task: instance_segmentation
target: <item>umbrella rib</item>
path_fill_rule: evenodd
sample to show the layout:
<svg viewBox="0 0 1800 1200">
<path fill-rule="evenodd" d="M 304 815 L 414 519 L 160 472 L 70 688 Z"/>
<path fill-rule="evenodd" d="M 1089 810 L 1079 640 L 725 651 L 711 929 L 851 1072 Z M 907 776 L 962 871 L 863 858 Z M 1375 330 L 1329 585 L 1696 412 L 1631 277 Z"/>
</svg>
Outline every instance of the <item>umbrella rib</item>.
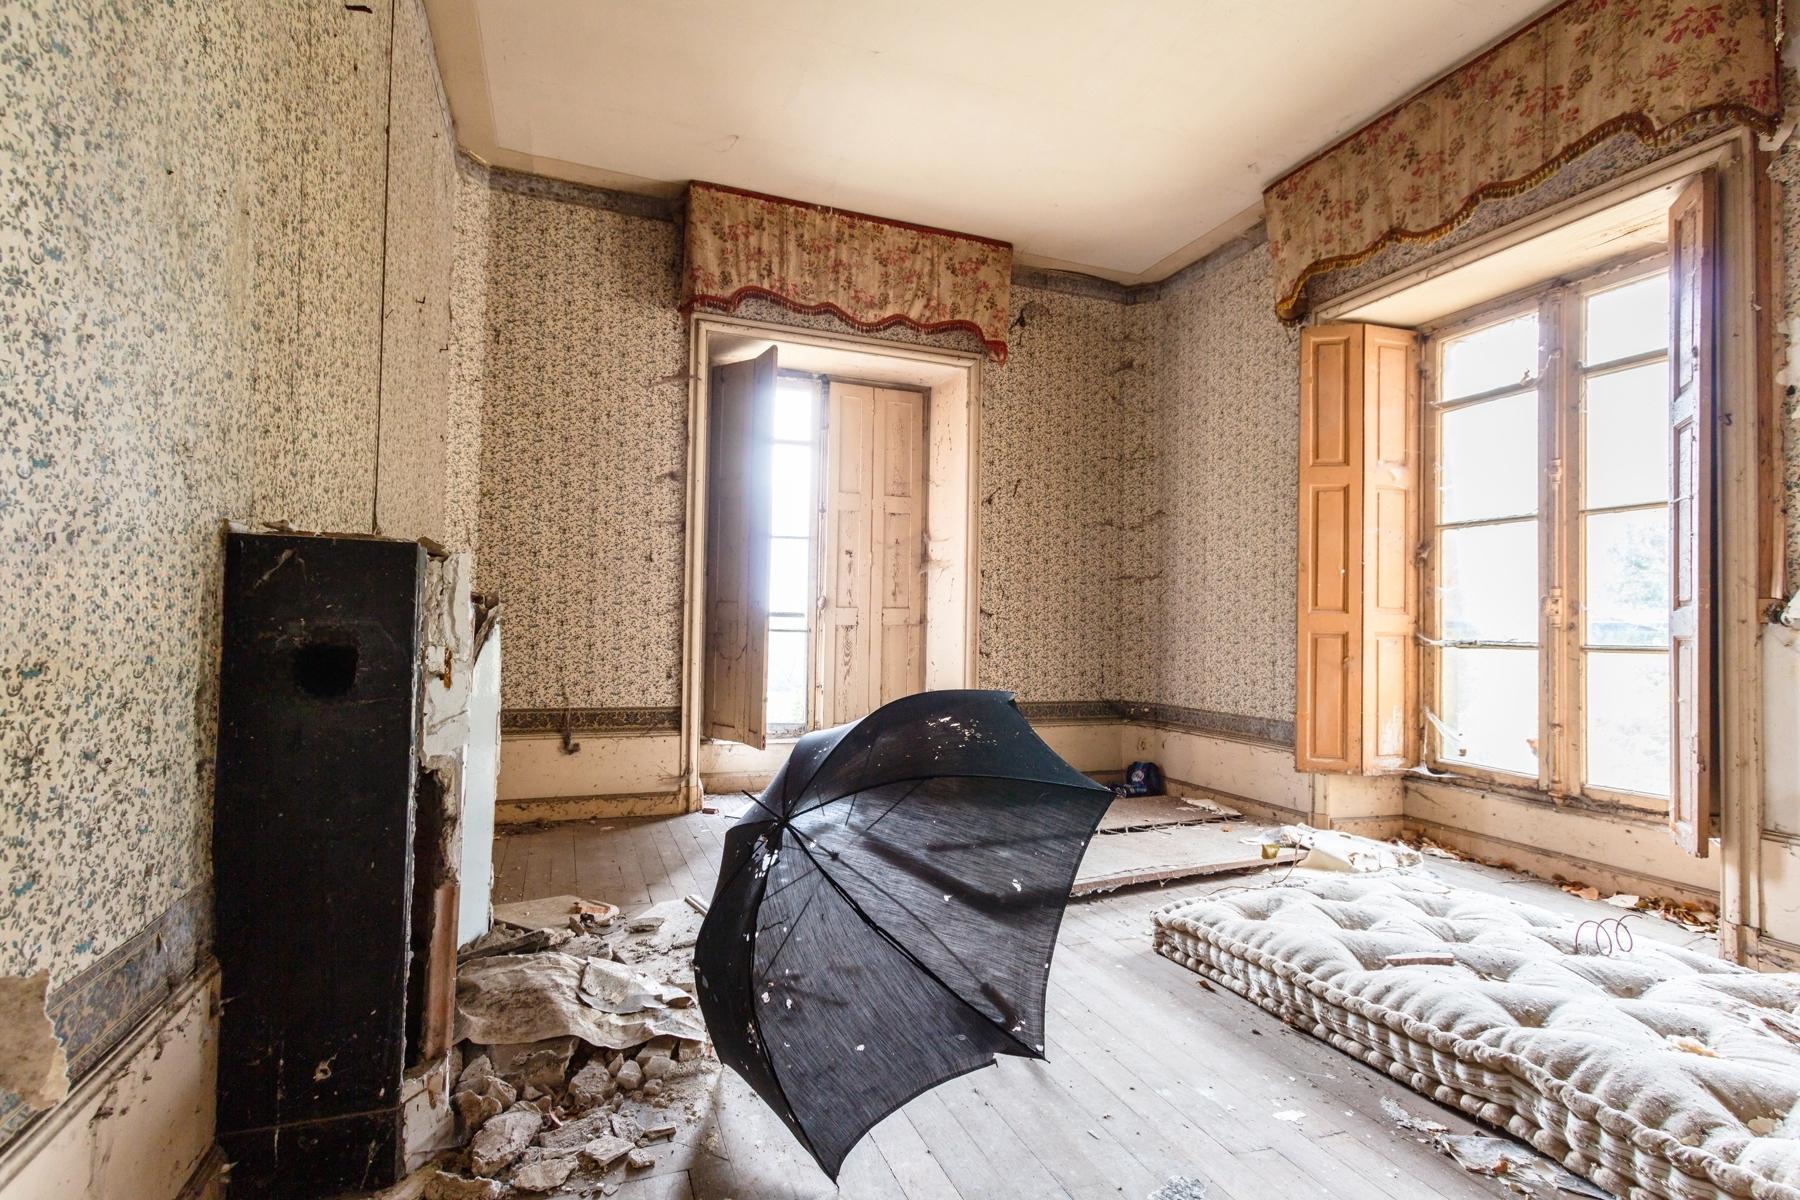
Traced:
<svg viewBox="0 0 1800 1200">
<path fill-rule="evenodd" d="M 781 1098 L 783 1107 L 788 1115 L 787 1125 L 796 1133 L 808 1152 L 818 1163 L 823 1161 L 808 1132 L 795 1114 L 794 1106 L 785 1089 L 775 1064 L 775 1057 L 765 1038 L 758 1008 L 753 1004 L 749 1006 L 755 1042 L 768 1069 L 770 1079 Z M 755 953 L 745 955 L 746 996 L 755 996 Z M 768 889 L 765 876 L 761 883 L 762 894 L 755 899 L 758 912 Z M 824 875 L 816 860 L 811 860 L 815 870 Z"/>
<path fill-rule="evenodd" d="M 1024 1050 L 1029 1057 L 1041 1057 L 1041 1052 L 995 1022 L 984 1012 L 947 983 L 912 951 L 872 919 L 856 901 L 806 847 L 804 837 L 797 837 L 796 842 L 820 874 L 871 931 L 895 948 L 919 970 L 958 1002 L 973 1012 L 981 1019 Z"/>
<path fill-rule="evenodd" d="M 912 782 L 912 787 L 903 795 L 896 798 L 880 816 L 870 823 L 864 833 L 872 830 L 901 804 L 912 797 L 927 781 L 924 777 Z M 850 793 L 852 804 L 852 816 L 855 798 L 863 792 Z M 845 823 L 848 828 L 849 817 L 847 814 Z"/>
</svg>

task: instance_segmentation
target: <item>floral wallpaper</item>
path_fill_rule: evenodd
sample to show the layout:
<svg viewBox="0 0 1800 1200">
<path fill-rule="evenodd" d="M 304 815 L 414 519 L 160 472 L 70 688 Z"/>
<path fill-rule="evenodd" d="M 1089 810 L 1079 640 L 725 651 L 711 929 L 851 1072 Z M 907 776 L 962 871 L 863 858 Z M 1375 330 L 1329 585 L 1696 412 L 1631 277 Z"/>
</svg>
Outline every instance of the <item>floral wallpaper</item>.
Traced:
<svg viewBox="0 0 1800 1200">
<path fill-rule="evenodd" d="M 384 273 L 382 283 L 381 339 L 375 531 L 394 536 L 423 536 L 461 545 L 447 530 L 451 387 L 453 262 L 458 243 L 450 231 L 458 199 L 454 137 L 421 0 L 395 0 L 398 10 L 392 36 Z"/>
<path fill-rule="evenodd" d="M 1133 539 L 1125 574 L 1140 577 L 1124 591 L 1122 628 L 1136 623 L 1145 629 L 1120 692 L 1124 700 L 1259 719 L 1267 737 L 1290 737 L 1293 718 L 1298 391 L 1298 336 L 1280 324 L 1268 303 L 1271 271 L 1265 248 L 1251 240 L 1219 252 L 1164 284 L 1156 298 L 1132 307 L 1128 331 L 1146 396 L 1141 421 L 1131 432 L 1134 458 L 1149 469 L 1131 475 L 1138 504 L 1127 520 Z"/>
<path fill-rule="evenodd" d="M 503 703 L 507 709 L 671 709 L 679 704 L 688 353 L 685 320 L 677 315 L 680 245 L 676 225 L 608 210 L 602 194 L 535 183 L 528 191 L 508 180 L 490 192 L 491 232 L 487 304 L 478 583 L 501 593 L 508 621 Z M 1104 694 L 1113 649 L 1107 637 L 1115 567 L 1107 528 L 1117 494 L 1121 302 L 1015 287 L 1009 359 L 984 365 L 981 522 L 981 683 L 1016 689 L 1028 700 L 1096 699 Z M 846 329 L 838 319 L 749 298 L 737 310 L 744 315 L 809 328 Z M 927 335 L 901 328 L 882 337 L 981 349 L 974 333 Z"/>
<path fill-rule="evenodd" d="M 495 187 L 489 194 L 490 230 L 480 485 L 478 586 L 500 592 L 506 619 L 505 708 L 673 707 L 679 703 L 687 380 L 685 321 L 677 312 L 678 231 L 672 223 L 625 216 L 585 202 L 580 191 L 539 195 Z"/>
<path fill-rule="evenodd" d="M 376 507 L 378 411 L 442 402 L 432 364 L 447 295 L 449 134 L 419 0 L 350 5 L 294 0 L 14 0 L 0 19 L 0 186 L 10 207 L 0 237 L 0 594 L 0 925 L 0 975 L 51 971 L 52 1004 L 76 1062 L 86 1062 L 193 965 L 206 918 L 222 521 L 289 519 L 300 525 L 369 531 Z M 380 285 L 385 251 L 390 262 L 427 318 L 384 323 Z M 9 1098 L 0 1095 L 0 1141 L 11 1132 Z M 432 519 L 409 513 L 395 521 L 424 530 Z M 378 367 L 385 337 L 394 369 Z"/>
</svg>

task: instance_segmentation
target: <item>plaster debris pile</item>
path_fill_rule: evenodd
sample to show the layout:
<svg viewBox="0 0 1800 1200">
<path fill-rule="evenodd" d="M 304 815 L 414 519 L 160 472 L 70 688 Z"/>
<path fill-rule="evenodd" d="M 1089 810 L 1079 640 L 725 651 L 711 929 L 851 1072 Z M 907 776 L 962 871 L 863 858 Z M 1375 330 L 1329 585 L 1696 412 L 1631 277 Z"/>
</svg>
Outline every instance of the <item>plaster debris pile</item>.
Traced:
<svg viewBox="0 0 1800 1200">
<path fill-rule="evenodd" d="M 450 1098 L 465 1145 L 445 1158 L 424 1194 L 441 1198 L 521 1196 L 580 1187 L 611 1195 L 625 1179 L 649 1170 L 681 1144 L 708 1107 L 719 1067 L 693 994 L 692 951 L 701 917 L 681 900 L 655 906 L 624 921 L 614 906 L 564 896 L 495 908 L 495 928 L 463 949 L 457 979 L 457 1033 L 462 1064 Z"/>
</svg>

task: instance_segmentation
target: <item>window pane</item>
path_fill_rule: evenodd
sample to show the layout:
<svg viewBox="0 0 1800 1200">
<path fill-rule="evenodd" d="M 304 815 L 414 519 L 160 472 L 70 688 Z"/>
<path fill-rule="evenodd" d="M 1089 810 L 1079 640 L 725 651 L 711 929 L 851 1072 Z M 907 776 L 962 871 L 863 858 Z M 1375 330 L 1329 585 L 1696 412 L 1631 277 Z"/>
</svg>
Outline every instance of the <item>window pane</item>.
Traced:
<svg viewBox="0 0 1800 1200">
<path fill-rule="evenodd" d="M 770 725 L 804 725 L 806 710 L 806 664 L 807 638 L 804 632 L 772 630 L 768 636 L 766 722 Z"/>
<path fill-rule="evenodd" d="M 1669 605 L 1668 514 L 1666 508 L 1586 515 L 1586 641 L 1589 645 L 1660 647 L 1669 644 Z"/>
<path fill-rule="evenodd" d="M 771 533 L 777 536 L 805 537 L 810 533 L 813 515 L 811 498 L 812 470 L 811 447 L 778 443 L 772 447 L 771 512 Z"/>
<path fill-rule="evenodd" d="M 1443 399 L 1453 399 L 1527 381 L 1535 375 L 1538 356 L 1537 316 L 1533 312 L 1448 341 L 1443 346 Z"/>
<path fill-rule="evenodd" d="M 1439 739 L 1439 759 L 1448 763 L 1478 765 L 1536 777 L 1538 769 L 1536 747 L 1538 732 L 1538 655 L 1536 650 L 1445 648 L 1441 656 L 1441 692 L 1445 711 L 1440 715 L 1444 728 L 1433 727 Z"/>
<path fill-rule="evenodd" d="M 1668 286 L 1666 274 L 1660 273 L 1641 280 L 1591 295 L 1585 302 L 1585 345 L 1582 364 L 1592 365 L 1667 347 L 1669 332 Z"/>
<path fill-rule="evenodd" d="M 798 381 L 784 381 L 777 387 L 773 410 L 773 437 L 783 441 L 810 441 L 814 431 L 813 406 L 816 400 L 816 388 L 809 383 Z"/>
<path fill-rule="evenodd" d="M 1441 413 L 1440 522 L 1449 523 L 1535 513 L 1538 507 L 1538 398 L 1534 390 Z"/>
<path fill-rule="evenodd" d="M 1538 526 L 1536 520 L 1442 531 L 1439 579 L 1444 640 L 1508 641 L 1534 643 L 1538 640 L 1539 612 L 1537 548 Z"/>
<path fill-rule="evenodd" d="M 1656 362 L 1626 370 L 1591 376 L 1585 383 L 1585 507 L 1596 508 L 1667 500 L 1669 484 L 1668 363 Z"/>
<path fill-rule="evenodd" d="M 769 628 L 775 631 L 791 631 L 806 632 L 808 627 L 808 621 L 805 613 L 772 613 L 769 620 Z"/>
<path fill-rule="evenodd" d="M 1667 655 L 1593 652 L 1586 656 L 1587 694 L 1586 772 L 1587 784 L 1664 796 L 1668 794 L 1670 769 L 1669 752 L 1671 702 Z"/>
<path fill-rule="evenodd" d="M 769 608 L 771 613 L 805 613 L 808 609 L 808 541 L 803 538 L 776 537 L 771 539 L 771 554 L 769 580 Z"/>
</svg>

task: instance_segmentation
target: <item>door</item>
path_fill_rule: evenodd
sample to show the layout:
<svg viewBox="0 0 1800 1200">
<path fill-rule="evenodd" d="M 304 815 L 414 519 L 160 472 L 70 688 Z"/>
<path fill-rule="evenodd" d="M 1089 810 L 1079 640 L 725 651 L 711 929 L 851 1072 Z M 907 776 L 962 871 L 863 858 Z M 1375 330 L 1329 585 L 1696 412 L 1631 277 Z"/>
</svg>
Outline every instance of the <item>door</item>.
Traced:
<svg viewBox="0 0 1800 1200">
<path fill-rule="evenodd" d="M 768 620 L 772 440 L 778 353 L 773 346 L 756 359 L 712 367 L 709 382 L 709 463 L 704 605 L 705 653 L 702 702 L 703 736 L 764 748 L 766 740 L 765 685 Z"/>
<path fill-rule="evenodd" d="M 822 585 L 817 628 L 817 724 L 828 726 L 854 720 L 892 700 L 922 690 L 924 683 L 924 440 L 927 394 L 833 381 L 828 392 Z"/>
</svg>

